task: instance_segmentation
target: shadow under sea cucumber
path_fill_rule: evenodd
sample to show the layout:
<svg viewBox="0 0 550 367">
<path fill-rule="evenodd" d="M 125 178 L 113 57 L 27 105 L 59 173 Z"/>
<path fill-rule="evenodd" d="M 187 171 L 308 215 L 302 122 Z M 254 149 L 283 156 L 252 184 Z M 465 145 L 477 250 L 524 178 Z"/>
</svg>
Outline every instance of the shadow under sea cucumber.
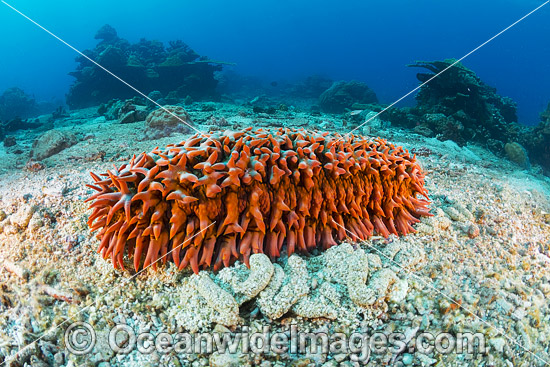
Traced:
<svg viewBox="0 0 550 367">
<path fill-rule="evenodd" d="M 273 260 L 279 256 L 284 246 L 289 257 L 294 252 L 307 253 L 317 247 L 325 250 L 351 234 L 353 240 L 369 238 L 375 231 L 384 236 L 413 233 L 413 225 L 420 217 L 429 215 L 427 191 L 424 187 L 424 175 L 415 158 L 406 151 L 383 140 L 335 133 L 290 129 L 248 129 L 238 132 L 227 131 L 195 135 L 186 141 L 134 157 L 129 163 L 101 175 L 91 174 L 96 184 L 88 186 L 99 192 L 89 197 L 93 211 L 87 223 L 101 241 L 98 251 L 105 258 L 111 258 L 113 265 L 124 268 L 124 256 L 133 257 L 135 270 L 152 265 L 155 269 L 159 258 L 164 264 L 170 257 L 181 270 L 189 265 L 195 273 L 212 265 L 217 270 L 240 259 L 248 266 L 251 253 L 264 253 Z"/>
</svg>

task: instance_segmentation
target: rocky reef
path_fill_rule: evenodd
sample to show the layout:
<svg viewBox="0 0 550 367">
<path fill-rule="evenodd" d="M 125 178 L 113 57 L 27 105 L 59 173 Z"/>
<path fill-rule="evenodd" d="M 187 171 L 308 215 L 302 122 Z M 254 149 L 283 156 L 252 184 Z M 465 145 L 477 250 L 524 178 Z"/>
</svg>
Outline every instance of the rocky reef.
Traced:
<svg viewBox="0 0 550 367">
<path fill-rule="evenodd" d="M 422 117 L 422 122 L 418 125 L 423 125 L 444 140 L 452 140 L 460 144 L 473 141 L 484 144 L 491 144 L 491 141 L 500 141 L 498 149 L 502 149 L 507 140 L 508 132 L 517 121 L 516 104 L 509 98 L 498 95 L 495 88 L 488 86 L 471 70 L 459 63 L 451 66 L 457 60 L 449 59 L 442 61 L 434 61 L 430 62 L 420 61 L 408 66 L 427 69 L 430 73 L 417 73 L 417 79 L 423 83 L 430 81 L 421 87 L 419 92 L 416 96 L 417 105 L 414 109 L 413 113 Z M 442 73 L 436 78 L 429 80 L 437 73 Z"/>
<path fill-rule="evenodd" d="M 307 77 L 303 80 L 293 85 L 288 92 L 290 94 L 296 97 L 301 98 L 314 98 L 316 99 L 320 97 L 322 93 L 329 89 L 333 85 L 333 81 L 329 78 L 321 75 L 312 75 Z"/>
<path fill-rule="evenodd" d="M 533 162 L 541 165 L 546 173 L 550 173 L 550 102 L 547 109 L 541 113 L 541 121 L 537 126 L 530 128 L 529 132 L 525 137 L 525 144 L 530 153 L 530 157 Z"/>
<path fill-rule="evenodd" d="M 18 87 L 13 87 L 5 90 L 0 97 L 0 140 L 7 138 L 8 140 L 4 145 L 8 147 L 15 145 L 10 143 L 15 138 L 9 135 L 19 130 L 30 130 L 47 128 L 47 121 L 39 116 L 41 114 L 54 112 L 50 115 L 52 120 L 59 116 L 62 112 L 63 108 L 59 107 L 54 111 L 55 107 L 55 103 L 51 102 L 37 102 L 34 98 Z"/>
<path fill-rule="evenodd" d="M 542 112 L 540 118 L 541 116 L 541 121 L 544 123 L 550 123 L 550 103 L 549 103 L 545 111 Z"/>
<path fill-rule="evenodd" d="M 171 41 L 167 48 L 162 42 L 143 39 L 134 44 L 118 36 L 116 30 L 109 25 L 105 25 L 97 33 L 95 38 L 101 40 L 93 50 L 85 50 L 84 54 L 140 91 L 147 94 L 153 91 L 158 91 L 165 95 L 171 94 L 179 98 L 191 97 L 195 99 L 215 99 L 219 96 L 216 91 L 217 81 L 214 77 L 215 72 L 220 71 L 222 67 L 219 62 L 212 61 L 198 54 L 181 40 Z M 121 99 L 130 98 L 138 94 L 136 92 L 100 68 L 85 57 L 79 56 L 76 60 L 79 64 L 76 70 L 69 74 L 76 78 L 67 96 L 67 104 L 72 108 L 81 108 L 93 106 L 105 103 L 114 98 Z"/>
<path fill-rule="evenodd" d="M 379 103 L 376 94 L 364 83 L 356 81 L 345 82 L 343 81 L 332 83 L 332 86 L 321 94 L 319 98 L 319 105 L 322 111 L 329 113 L 343 113 L 347 109 L 351 109 L 354 104 L 362 104 Z"/>
<path fill-rule="evenodd" d="M 413 107 L 391 108 L 383 112 L 375 121 L 386 121 L 392 125 L 410 129 L 423 136 L 454 141 L 460 146 L 473 143 L 482 146 L 497 155 L 505 157 L 525 169 L 531 168 L 531 162 L 540 165 L 545 173 L 550 172 L 550 105 L 541 115 L 540 125 L 530 127 L 517 122 L 516 103 L 509 98 L 498 95 L 496 89 L 484 83 L 474 72 L 460 63 L 453 65 L 457 60 L 450 59 L 442 61 L 420 61 L 408 66 L 427 69 L 429 73 L 417 73 L 417 79 L 424 84 L 416 95 L 417 105 Z M 352 111 L 349 118 L 352 124 L 359 124 L 384 109 L 383 105 L 370 104 L 362 111 Z M 373 123 L 368 123 L 363 130 L 370 128 Z"/>
<path fill-rule="evenodd" d="M 39 107 L 35 99 L 25 93 L 22 89 L 15 87 L 5 90 L 1 96 L 0 94 L 0 120 L 11 120 L 17 118 L 23 119 L 37 115 L 39 112 Z"/>
</svg>

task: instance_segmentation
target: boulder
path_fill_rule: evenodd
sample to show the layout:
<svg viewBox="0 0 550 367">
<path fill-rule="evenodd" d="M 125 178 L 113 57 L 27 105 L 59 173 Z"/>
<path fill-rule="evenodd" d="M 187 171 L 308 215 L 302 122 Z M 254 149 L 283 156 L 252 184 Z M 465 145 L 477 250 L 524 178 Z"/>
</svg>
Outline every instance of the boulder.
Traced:
<svg viewBox="0 0 550 367">
<path fill-rule="evenodd" d="M 42 160 L 52 156 L 77 143 L 77 139 L 75 135 L 71 133 L 57 130 L 49 130 L 34 141 L 31 152 L 31 158 L 35 160 Z"/>
<path fill-rule="evenodd" d="M 146 119 L 146 126 L 150 128 L 156 128 L 175 127 L 179 125 L 189 126 L 193 123 L 188 113 L 183 107 L 179 106 L 166 105 L 154 111 L 149 114 Z"/>
<path fill-rule="evenodd" d="M 528 154 L 524 147 L 520 143 L 515 142 L 505 144 L 504 149 L 508 159 L 525 169 L 528 169 L 530 165 L 529 160 Z"/>
</svg>

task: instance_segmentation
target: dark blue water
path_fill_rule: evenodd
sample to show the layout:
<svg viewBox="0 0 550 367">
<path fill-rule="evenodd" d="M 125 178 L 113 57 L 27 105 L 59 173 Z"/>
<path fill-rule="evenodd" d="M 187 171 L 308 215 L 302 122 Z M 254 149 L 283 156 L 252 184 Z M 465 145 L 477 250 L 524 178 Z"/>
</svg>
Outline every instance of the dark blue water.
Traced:
<svg viewBox="0 0 550 367">
<path fill-rule="evenodd" d="M 267 80 L 294 80 L 319 73 L 338 79 L 364 81 L 376 92 L 381 102 L 389 104 L 419 84 L 415 77 L 416 69 L 407 68 L 406 64 L 419 60 L 430 60 L 461 57 L 542 3 L 535 0 L 442 1 L 438 0 L 364 1 L 232 1 L 211 0 L 199 1 L 115 1 L 98 0 L 86 4 L 80 1 L 32 1 L 8 0 L 10 4 L 80 50 L 94 47 L 97 42 L 93 37 L 98 28 L 107 22 L 117 29 L 119 36 L 134 42 L 142 37 L 164 41 L 182 39 L 200 54 L 214 59 L 237 63 L 236 70 L 242 74 L 259 76 Z M 499 93 L 517 100 L 520 123 L 534 124 L 550 100 L 550 4 L 466 59 L 464 64 L 474 70 L 488 84 L 497 88 Z M 18 86 L 41 100 L 62 99 L 74 79 L 66 74 L 75 68 L 76 53 L 0 2 L 0 50 L 0 92 L 11 86 Z M 403 104 L 414 104 L 410 97 Z"/>
</svg>

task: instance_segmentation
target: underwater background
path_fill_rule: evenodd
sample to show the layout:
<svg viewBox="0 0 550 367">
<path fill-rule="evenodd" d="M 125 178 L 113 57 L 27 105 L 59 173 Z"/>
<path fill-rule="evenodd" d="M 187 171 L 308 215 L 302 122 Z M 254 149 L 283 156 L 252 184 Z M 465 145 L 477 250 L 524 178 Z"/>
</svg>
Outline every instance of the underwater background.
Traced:
<svg viewBox="0 0 550 367">
<path fill-rule="evenodd" d="M 405 66 L 417 60 L 439 60 L 461 57 L 539 5 L 542 1 L 505 0 L 444 2 L 436 0 L 406 1 L 279 1 L 158 1 L 96 1 L 89 3 L 69 1 L 13 1 L 9 3 L 79 50 L 90 49 L 98 42 L 92 37 L 103 24 L 111 24 L 120 36 L 134 43 L 144 38 L 165 42 L 181 39 L 198 53 L 212 59 L 237 64 L 225 68 L 247 76 L 256 76 L 267 84 L 276 81 L 278 85 L 295 82 L 319 73 L 334 80 L 356 80 L 364 82 L 375 91 L 381 103 L 389 104 L 418 85 L 414 70 Z M 518 103 L 518 119 L 521 124 L 535 125 L 550 98 L 550 54 L 548 8 L 544 8 L 466 59 L 463 64 L 472 69 L 488 84 L 497 88 L 499 94 L 510 97 Z M 19 87 L 40 101 L 54 101 L 62 103 L 74 78 L 67 74 L 75 68 L 76 53 L 1 3 L 0 12 L 0 50 L 0 92 L 11 87 Z M 414 105 L 414 96 L 410 96 L 400 105 Z"/>
<path fill-rule="evenodd" d="M 526 367 L 550 365 L 550 42 L 550 1 L 531 0 L 263 1 L 44 1 L 0 0 L 0 343 L 0 365 L 41 367 L 244 366 L 276 367 L 445 366 Z M 291 348 L 277 348 L 272 338 L 262 352 L 250 347 L 258 333 L 285 336 Z M 315 335 L 294 350 L 293 327 L 301 335 Z M 373 348 L 374 335 L 386 337 L 384 348 Z M 325 337 L 331 348 L 316 349 Z M 214 339 L 222 334 L 229 350 Z M 177 344 L 163 343 L 166 334 Z M 128 335 L 111 335 L 122 328 Z"/>
</svg>

